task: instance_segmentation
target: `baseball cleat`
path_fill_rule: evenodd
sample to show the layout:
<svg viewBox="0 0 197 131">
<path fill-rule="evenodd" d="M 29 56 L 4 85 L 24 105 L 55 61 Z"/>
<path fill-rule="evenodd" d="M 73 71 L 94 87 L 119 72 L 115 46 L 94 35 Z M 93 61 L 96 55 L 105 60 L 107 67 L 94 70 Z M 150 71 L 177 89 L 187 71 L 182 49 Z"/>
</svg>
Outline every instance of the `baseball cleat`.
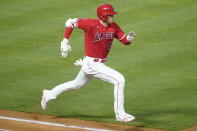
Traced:
<svg viewBox="0 0 197 131">
<path fill-rule="evenodd" d="M 126 113 L 122 114 L 116 114 L 116 121 L 123 122 L 131 122 L 135 120 L 135 117 Z"/>
<path fill-rule="evenodd" d="M 41 105 L 41 109 L 44 110 L 46 109 L 47 99 L 47 98 L 46 94 L 47 90 L 43 90 L 42 94 Z"/>
</svg>

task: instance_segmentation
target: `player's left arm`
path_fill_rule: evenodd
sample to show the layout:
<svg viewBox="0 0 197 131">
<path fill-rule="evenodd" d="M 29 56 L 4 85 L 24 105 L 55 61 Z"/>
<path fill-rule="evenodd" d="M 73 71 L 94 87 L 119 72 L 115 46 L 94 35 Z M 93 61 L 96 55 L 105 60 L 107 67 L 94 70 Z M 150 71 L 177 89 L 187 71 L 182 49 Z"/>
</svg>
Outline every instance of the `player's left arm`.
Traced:
<svg viewBox="0 0 197 131">
<path fill-rule="evenodd" d="M 127 36 L 128 37 L 126 37 L 128 42 L 133 42 L 134 38 L 136 35 L 134 31 L 130 31 Z"/>
<path fill-rule="evenodd" d="M 134 38 L 136 35 L 134 31 L 130 31 L 127 36 L 126 34 L 125 34 L 117 24 L 117 26 L 115 36 L 116 38 L 124 44 L 127 45 L 131 44 L 133 42 Z"/>
</svg>

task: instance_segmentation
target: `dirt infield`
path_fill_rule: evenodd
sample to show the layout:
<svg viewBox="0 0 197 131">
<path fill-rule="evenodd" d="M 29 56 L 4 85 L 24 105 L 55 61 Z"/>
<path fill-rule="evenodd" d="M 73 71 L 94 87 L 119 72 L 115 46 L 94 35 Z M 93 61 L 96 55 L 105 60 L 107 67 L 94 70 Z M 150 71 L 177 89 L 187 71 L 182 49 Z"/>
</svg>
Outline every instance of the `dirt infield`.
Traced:
<svg viewBox="0 0 197 131">
<path fill-rule="evenodd" d="M 163 130 L 157 129 L 138 127 L 132 126 L 128 126 L 116 124 L 100 122 L 96 122 L 83 120 L 80 120 L 68 118 L 62 118 L 51 116 L 36 114 L 20 112 L 14 111 L 0 110 L 0 131 L 50 131 L 82 131 L 86 130 L 105 131 L 112 131 L 116 130 L 121 131 L 166 131 L 168 130 Z M 180 131 L 197 131 L 197 127 L 193 127 Z"/>
</svg>

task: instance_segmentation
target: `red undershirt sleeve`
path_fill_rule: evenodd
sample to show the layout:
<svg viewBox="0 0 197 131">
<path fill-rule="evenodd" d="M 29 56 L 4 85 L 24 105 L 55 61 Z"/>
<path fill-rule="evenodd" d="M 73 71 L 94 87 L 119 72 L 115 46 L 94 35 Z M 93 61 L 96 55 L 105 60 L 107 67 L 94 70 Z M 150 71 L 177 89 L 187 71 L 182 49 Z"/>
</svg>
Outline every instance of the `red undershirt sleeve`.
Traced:
<svg viewBox="0 0 197 131">
<path fill-rule="evenodd" d="M 127 36 L 126 35 L 121 29 L 118 25 L 116 25 L 117 27 L 116 28 L 116 32 L 115 37 L 124 44 L 127 45 L 131 44 L 131 42 L 127 41 Z"/>
<path fill-rule="evenodd" d="M 127 36 L 126 36 L 120 41 L 124 44 L 127 45 L 131 44 L 131 42 L 127 41 Z"/>
<path fill-rule="evenodd" d="M 65 29 L 65 33 L 64 38 L 69 39 L 70 36 L 73 30 L 73 28 L 71 27 L 66 27 Z"/>
</svg>

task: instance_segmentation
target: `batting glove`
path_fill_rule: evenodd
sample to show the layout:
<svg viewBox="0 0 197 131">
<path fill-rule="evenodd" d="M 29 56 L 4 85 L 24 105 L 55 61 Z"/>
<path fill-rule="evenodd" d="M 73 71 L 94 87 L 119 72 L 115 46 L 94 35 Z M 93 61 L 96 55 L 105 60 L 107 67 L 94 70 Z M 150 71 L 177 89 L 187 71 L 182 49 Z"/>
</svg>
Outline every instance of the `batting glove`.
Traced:
<svg viewBox="0 0 197 131">
<path fill-rule="evenodd" d="M 82 67 L 83 63 L 83 60 L 81 59 L 77 60 L 75 60 L 77 61 L 73 64 L 78 67 Z"/>
<path fill-rule="evenodd" d="M 132 42 L 134 38 L 136 35 L 134 31 L 130 31 L 127 36 L 127 41 Z"/>
<path fill-rule="evenodd" d="M 62 57 L 66 58 L 68 54 L 68 51 L 71 51 L 71 46 L 69 44 L 68 39 L 64 38 L 62 42 L 61 40 L 61 53 Z"/>
</svg>

